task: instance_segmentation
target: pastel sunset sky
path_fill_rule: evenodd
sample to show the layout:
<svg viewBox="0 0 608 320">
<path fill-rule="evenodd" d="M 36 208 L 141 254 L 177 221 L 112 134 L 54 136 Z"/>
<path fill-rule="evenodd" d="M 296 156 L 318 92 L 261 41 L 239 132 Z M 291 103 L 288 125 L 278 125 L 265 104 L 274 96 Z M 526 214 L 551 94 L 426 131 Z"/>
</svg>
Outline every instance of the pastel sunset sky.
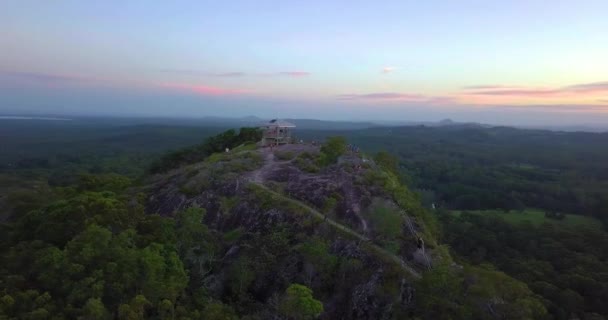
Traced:
<svg viewBox="0 0 608 320">
<path fill-rule="evenodd" d="M 488 0 L 292 1 L 116 0 L 94 1 L 66 0 L 0 0 L 0 114 L 48 114 L 176 116 L 228 116 L 297 117 L 351 120 L 437 120 L 450 117 L 456 120 L 527 124 L 608 123 L 608 0 L 518 0 L 500 1 Z"/>
</svg>

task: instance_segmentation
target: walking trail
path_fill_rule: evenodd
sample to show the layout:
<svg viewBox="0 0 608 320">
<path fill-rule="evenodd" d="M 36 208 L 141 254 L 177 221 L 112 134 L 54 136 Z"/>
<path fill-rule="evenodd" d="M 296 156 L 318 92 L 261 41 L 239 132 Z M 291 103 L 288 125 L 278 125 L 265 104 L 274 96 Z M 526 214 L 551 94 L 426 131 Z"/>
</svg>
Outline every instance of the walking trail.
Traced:
<svg viewBox="0 0 608 320">
<path fill-rule="evenodd" d="M 274 191 L 261 184 L 253 182 L 257 185 L 262 188 L 267 192 L 283 200 L 299 206 L 320 219 L 329 225 L 346 233 L 360 240 L 365 242 L 368 247 L 369 247 L 377 254 L 387 258 L 401 267 L 405 271 L 417 279 L 421 278 L 421 275 L 410 266 L 405 263 L 402 258 L 379 246 L 370 242 L 370 239 L 360 234 L 348 227 L 332 219 L 328 218 L 317 210 L 298 200 L 296 200 Z"/>
<path fill-rule="evenodd" d="M 391 261 L 401 267 L 407 273 L 417 279 L 421 278 L 421 275 L 398 256 L 387 250 L 371 242 L 369 238 L 334 220 L 328 217 L 317 210 L 300 201 L 284 195 L 270 189 L 264 185 L 268 173 L 272 172 L 273 168 L 278 162 L 276 162 L 273 152 L 267 149 L 263 149 L 262 152 L 265 162 L 263 166 L 256 170 L 249 176 L 248 180 L 253 183 L 262 188 L 267 192 L 285 201 L 287 201 L 300 207 L 322 220 L 329 225 L 348 234 L 353 237 L 364 242 L 367 247 L 368 247 L 378 255 Z M 358 202 L 353 208 L 356 215 L 360 218 L 364 232 L 367 230 L 367 224 L 364 219 L 360 216 L 360 208 Z M 347 188 L 347 196 L 354 200 L 354 193 L 353 188 Z"/>
<path fill-rule="evenodd" d="M 360 205 L 355 196 L 354 188 L 351 182 L 347 182 L 343 189 L 345 193 L 346 200 L 350 203 L 354 214 L 359 220 L 361 224 L 364 234 L 367 234 L 368 227 L 367 222 L 362 216 L 361 211 Z"/>
<path fill-rule="evenodd" d="M 271 172 L 273 168 L 275 163 L 275 159 L 274 154 L 269 148 L 264 148 L 261 152 L 263 156 L 264 160 L 264 165 L 258 169 L 252 172 L 250 177 L 250 181 L 260 185 L 264 183 L 267 175 Z"/>
</svg>

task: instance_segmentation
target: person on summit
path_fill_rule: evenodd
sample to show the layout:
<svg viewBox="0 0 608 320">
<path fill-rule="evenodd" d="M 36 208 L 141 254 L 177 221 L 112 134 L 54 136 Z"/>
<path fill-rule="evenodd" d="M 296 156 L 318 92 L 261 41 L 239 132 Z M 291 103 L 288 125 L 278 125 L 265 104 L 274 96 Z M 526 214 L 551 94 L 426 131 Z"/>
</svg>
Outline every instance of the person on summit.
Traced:
<svg viewBox="0 0 608 320">
<path fill-rule="evenodd" d="M 424 247 L 424 240 L 419 236 L 418 235 L 417 244 L 418 249 L 423 249 Z"/>
</svg>

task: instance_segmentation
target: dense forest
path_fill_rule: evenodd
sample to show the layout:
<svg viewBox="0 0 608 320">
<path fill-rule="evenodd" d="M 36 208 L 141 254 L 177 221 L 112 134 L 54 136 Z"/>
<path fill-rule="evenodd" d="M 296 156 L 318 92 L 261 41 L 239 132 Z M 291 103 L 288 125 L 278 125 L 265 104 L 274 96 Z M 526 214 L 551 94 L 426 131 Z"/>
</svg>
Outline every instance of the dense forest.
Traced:
<svg viewBox="0 0 608 320">
<path fill-rule="evenodd" d="M 226 297 L 219 301 L 207 292 L 197 292 L 199 276 L 209 271 L 210 264 L 203 252 L 220 252 L 239 238 L 238 230 L 221 233 L 195 221 L 205 219 L 205 210 L 184 210 L 174 218 L 144 214 L 144 201 L 140 186 L 148 175 L 201 161 L 226 147 L 232 148 L 257 138 L 254 132 L 230 131 L 213 136 L 227 128 L 154 125 L 120 125 L 104 123 L 7 122 L 0 129 L 0 219 L 6 221 L 1 225 L 0 310 L 9 318 L 45 319 L 51 318 L 136 319 L 152 315 L 161 319 L 235 319 L 261 307 L 242 290 L 244 282 L 255 287 L 254 277 L 266 267 L 263 257 L 255 257 L 254 251 L 261 248 L 279 257 L 282 251 L 296 250 L 302 258 L 308 254 L 320 268 L 333 268 L 325 275 L 347 275 L 357 262 L 336 260 L 328 251 L 328 243 L 316 238 L 302 248 L 287 246 L 297 239 L 279 228 L 266 237 L 251 235 L 252 251 L 231 270 L 234 280 Z M 421 318 L 472 318 L 471 300 L 450 304 L 472 293 L 472 288 L 485 294 L 502 286 L 511 289 L 511 297 L 520 297 L 531 313 L 550 319 L 601 319 L 608 315 L 604 301 L 608 293 L 608 234 L 605 230 L 608 214 L 608 134 L 574 133 L 466 126 L 360 129 L 354 131 L 298 130 L 299 139 L 323 141 L 329 135 L 343 135 L 367 154 L 388 151 L 396 157 L 384 153 L 375 159 L 417 191 L 417 198 L 429 209 L 435 204 L 439 239 L 450 246 L 455 262 L 465 267 L 466 272 L 485 277 L 486 286 L 467 286 L 467 276 L 446 276 L 446 266 L 438 267 L 416 286 L 420 299 L 416 313 Z M 276 299 L 276 310 L 287 318 L 306 319 L 319 315 L 319 289 L 288 284 Z M 536 223 L 513 221 L 509 215 L 525 214 L 532 208 L 546 213 Z M 595 222 L 582 226 L 569 223 L 570 214 L 589 217 Z M 485 209 L 497 210 L 498 214 L 485 214 Z M 538 296 L 531 299 L 528 289 Z"/>
<path fill-rule="evenodd" d="M 527 283 L 532 290 L 543 297 L 548 310 L 557 319 L 570 319 L 572 315 L 578 315 L 585 319 L 602 319 L 598 316 L 608 314 L 608 307 L 605 303 L 605 298 L 608 294 L 608 234 L 603 230 L 596 228 L 561 226 L 548 223 L 536 226 L 529 223 L 514 225 L 497 217 L 468 213 L 464 213 L 457 217 L 445 212 L 440 216 L 444 226 L 444 239 L 456 253 L 472 263 L 477 265 L 489 262 L 508 274 Z"/>
<path fill-rule="evenodd" d="M 474 210 L 489 209 L 522 210 L 526 208 L 536 208 L 548 211 L 593 216 L 604 221 L 608 220 L 608 133 L 566 132 L 557 132 L 542 130 L 528 130 L 505 127 L 484 127 L 476 125 L 454 125 L 439 127 L 412 126 L 408 127 L 367 129 L 342 133 L 365 151 L 372 152 L 387 150 L 398 156 L 401 168 L 408 182 L 420 191 L 426 204 L 432 204 L 454 210 Z M 320 139 L 325 135 L 337 134 L 339 132 L 303 132 L 303 136 L 310 139 Z"/>
</svg>

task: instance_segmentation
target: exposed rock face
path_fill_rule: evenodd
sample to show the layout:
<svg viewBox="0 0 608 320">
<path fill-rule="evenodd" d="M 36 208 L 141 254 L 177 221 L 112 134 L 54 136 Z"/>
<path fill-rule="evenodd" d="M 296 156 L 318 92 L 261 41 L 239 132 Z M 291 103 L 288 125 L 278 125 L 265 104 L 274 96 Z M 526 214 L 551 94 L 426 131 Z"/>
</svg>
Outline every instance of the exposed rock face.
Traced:
<svg viewBox="0 0 608 320">
<path fill-rule="evenodd" d="M 381 283 L 382 272 L 380 270 L 373 274 L 373 276 L 367 282 L 356 287 L 352 294 L 352 316 L 356 319 L 387 319 L 386 308 L 385 303 L 378 298 L 378 294 L 377 292 Z"/>
<path fill-rule="evenodd" d="M 367 172 L 375 169 L 355 155 L 343 156 L 339 164 L 319 168 L 317 172 L 307 172 L 298 163 L 297 157 L 304 152 L 315 155 L 319 149 L 309 146 L 283 146 L 280 151 L 293 153 L 292 159 L 279 159 L 268 149 L 223 155 L 213 162 L 208 161 L 177 170 L 154 179 L 148 192 L 147 212 L 170 216 L 183 209 L 193 206 L 206 208 L 205 223 L 219 232 L 241 229 L 244 234 L 265 235 L 278 226 L 287 226 L 293 234 L 309 237 L 327 237 L 329 254 L 345 261 L 352 261 L 363 277 L 350 279 L 346 270 L 342 272 L 339 287 L 323 289 L 333 293 L 323 299 L 325 310 L 321 319 L 389 319 L 395 308 L 406 309 L 412 307 L 415 294 L 410 281 L 399 275 L 386 276 L 387 259 L 378 259 L 363 240 L 383 238 L 373 221 L 368 221 L 370 204 L 378 198 L 398 210 L 397 205 L 379 188 L 365 183 L 364 178 Z M 316 266 L 299 254 L 277 254 L 274 255 L 276 271 L 253 281 L 251 291 L 258 300 L 270 303 L 291 283 L 305 283 L 314 289 L 325 285 Z M 221 254 L 221 267 L 206 277 L 203 283 L 208 291 L 219 297 L 227 292 L 228 271 L 247 246 L 247 235 L 243 241 L 226 247 Z M 400 248 L 396 254 L 406 262 L 416 259 L 417 250 L 414 233 L 421 230 L 414 218 L 408 218 L 409 224 L 403 224 Z M 344 235 L 323 222 L 323 216 L 362 236 L 358 238 Z M 388 284 L 396 289 L 391 296 L 380 289 Z M 277 317 L 276 311 L 268 310 L 265 318 Z M 273 192 L 253 187 L 260 184 Z M 425 270 L 424 265 L 420 265 L 418 270 Z"/>
</svg>

